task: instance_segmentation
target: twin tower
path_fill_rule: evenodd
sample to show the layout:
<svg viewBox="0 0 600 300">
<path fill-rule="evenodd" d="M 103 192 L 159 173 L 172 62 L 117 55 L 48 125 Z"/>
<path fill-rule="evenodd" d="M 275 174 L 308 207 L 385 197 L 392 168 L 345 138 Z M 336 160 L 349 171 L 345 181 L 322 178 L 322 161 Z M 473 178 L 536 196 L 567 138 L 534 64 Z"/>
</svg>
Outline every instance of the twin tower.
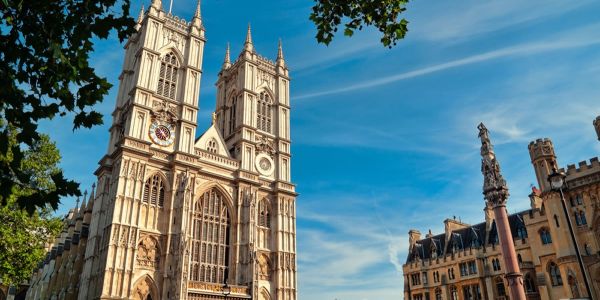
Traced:
<svg viewBox="0 0 600 300">
<path fill-rule="evenodd" d="M 197 118 L 205 34 L 198 4 L 191 23 L 164 12 L 161 0 L 153 0 L 148 10 L 140 13 L 135 33 L 124 46 L 126 51 L 113 117 L 107 153 L 96 170 L 97 186 L 86 206 L 71 211 L 74 219 L 85 210 L 91 216 L 58 237 L 48 257 L 34 275 L 28 295 L 29 299 L 190 299 L 199 300 L 228 299 L 297 300 L 295 185 L 291 183 L 290 122 L 290 80 L 280 43 L 276 62 L 265 59 L 256 53 L 249 28 L 244 46 L 237 59 L 231 61 L 229 47 L 217 83 L 216 110 L 210 127 L 197 139 Z M 77 237 L 77 248 L 71 237 L 75 233 Z"/>
</svg>

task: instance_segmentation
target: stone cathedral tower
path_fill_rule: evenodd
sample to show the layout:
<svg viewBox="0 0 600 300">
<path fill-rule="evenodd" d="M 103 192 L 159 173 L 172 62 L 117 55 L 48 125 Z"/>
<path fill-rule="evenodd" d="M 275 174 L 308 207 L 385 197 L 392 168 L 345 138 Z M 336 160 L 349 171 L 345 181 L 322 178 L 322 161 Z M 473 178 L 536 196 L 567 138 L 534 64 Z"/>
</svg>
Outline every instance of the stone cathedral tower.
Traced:
<svg viewBox="0 0 600 300">
<path fill-rule="evenodd" d="M 229 58 L 229 48 L 218 82 L 217 108 L 210 127 L 196 140 L 198 104 L 205 38 L 199 3 L 191 23 L 164 12 L 161 0 L 153 0 L 148 10 L 140 12 L 136 32 L 125 45 L 126 53 L 113 117 L 107 154 L 101 160 L 97 173 L 97 188 L 85 207 L 91 214 L 82 270 L 77 283 L 64 283 L 77 289 L 78 299 L 232 299 L 297 299 L 296 266 L 296 226 L 295 187 L 290 181 L 289 78 L 280 43 L 277 61 L 273 63 L 255 53 L 249 29 L 243 51 L 233 64 Z M 38 286 L 35 298 L 61 298 L 60 294 L 51 295 Z"/>
</svg>

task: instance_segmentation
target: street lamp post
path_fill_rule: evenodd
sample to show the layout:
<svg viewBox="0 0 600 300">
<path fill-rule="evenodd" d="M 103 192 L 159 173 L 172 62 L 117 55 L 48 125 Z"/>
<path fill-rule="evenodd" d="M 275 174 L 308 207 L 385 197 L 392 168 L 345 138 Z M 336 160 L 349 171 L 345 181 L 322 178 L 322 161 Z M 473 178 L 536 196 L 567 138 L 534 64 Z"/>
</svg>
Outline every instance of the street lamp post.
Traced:
<svg viewBox="0 0 600 300">
<path fill-rule="evenodd" d="M 566 176 L 564 172 L 557 170 L 556 166 L 555 166 L 552 173 L 548 177 L 548 181 L 550 182 L 552 189 L 559 193 L 562 207 L 564 213 L 566 218 L 569 231 L 575 250 L 578 261 L 583 277 L 587 293 L 589 298 L 591 299 L 592 295 L 588 279 L 588 275 L 583 263 L 583 260 L 579 250 L 579 246 L 575 236 L 570 216 L 568 212 L 564 195 L 563 189 L 565 182 Z"/>
</svg>

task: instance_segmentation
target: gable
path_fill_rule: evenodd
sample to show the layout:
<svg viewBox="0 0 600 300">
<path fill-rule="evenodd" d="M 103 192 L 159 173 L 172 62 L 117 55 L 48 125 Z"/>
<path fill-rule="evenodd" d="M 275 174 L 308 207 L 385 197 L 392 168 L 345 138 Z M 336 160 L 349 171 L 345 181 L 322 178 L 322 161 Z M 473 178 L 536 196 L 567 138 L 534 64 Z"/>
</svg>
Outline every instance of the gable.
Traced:
<svg viewBox="0 0 600 300">
<path fill-rule="evenodd" d="M 214 124 L 206 131 L 202 134 L 200 138 L 196 141 L 194 147 L 226 157 L 231 158 L 228 151 L 227 152 L 227 147 L 223 139 Z"/>
</svg>

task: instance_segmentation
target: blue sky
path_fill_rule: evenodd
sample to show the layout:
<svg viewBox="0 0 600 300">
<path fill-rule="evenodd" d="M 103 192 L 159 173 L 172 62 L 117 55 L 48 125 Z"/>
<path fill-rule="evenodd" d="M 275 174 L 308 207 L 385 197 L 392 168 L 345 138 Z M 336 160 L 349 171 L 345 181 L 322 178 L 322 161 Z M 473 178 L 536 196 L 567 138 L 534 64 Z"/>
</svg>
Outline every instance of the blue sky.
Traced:
<svg viewBox="0 0 600 300">
<path fill-rule="evenodd" d="M 443 220 L 455 215 L 465 222 L 476 223 L 483 219 L 479 151 L 476 125 L 482 120 L 488 127 L 511 192 L 508 208 L 511 212 L 528 208 L 530 183 L 535 183 L 527 149 L 528 143 L 535 138 L 548 137 L 553 139 L 560 165 L 572 164 L 596 156 L 600 150 L 591 122 L 600 112 L 600 1 L 464 1 L 416 1 L 408 6 L 409 32 L 408 37 L 392 50 L 380 46 L 377 32 L 367 30 L 349 39 L 339 35 L 329 47 L 316 44 L 314 27 L 308 18 L 313 1 L 307 0 L 261 1 L 204 0 L 202 10 L 207 38 L 200 101 L 199 132 L 208 127 L 215 102 L 215 83 L 227 42 L 231 42 L 233 56 L 237 55 L 242 46 L 248 22 L 252 23 L 255 48 L 264 56 L 275 59 L 278 38 L 282 38 L 286 60 L 292 77 L 292 133 L 293 145 L 292 178 L 298 189 L 298 250 L 300 299 L 380 300 L 400 299 L 403 288 L 401 266 L 406 256 L 409 228 L 443 232 Z M 69 177 L 82 182 L 82 188 L 89 187 L 94 180 L 93 172 L 107 148 L 109 117 L 114 105 L 117 80 L 124 53 L 114 37 L 106 41 L 97 41 L 93 61 L 98 71 L 116 85 L 98 109 L 105 114 L 105 126 L 72 132 L 69 119 L 55 120 L 42 126 L 57 142 L 63 156 L 62 166 Z M 174 0 L 174 14 L 190 19 L 195 7 L 195 0 Z M 134 16 L 143 2 L 148 7 L 149 0 L 134 0 L 132 7 Z M 74 199 L 64 199 L 60 212 L 74 206 Z"/>
</svg>

